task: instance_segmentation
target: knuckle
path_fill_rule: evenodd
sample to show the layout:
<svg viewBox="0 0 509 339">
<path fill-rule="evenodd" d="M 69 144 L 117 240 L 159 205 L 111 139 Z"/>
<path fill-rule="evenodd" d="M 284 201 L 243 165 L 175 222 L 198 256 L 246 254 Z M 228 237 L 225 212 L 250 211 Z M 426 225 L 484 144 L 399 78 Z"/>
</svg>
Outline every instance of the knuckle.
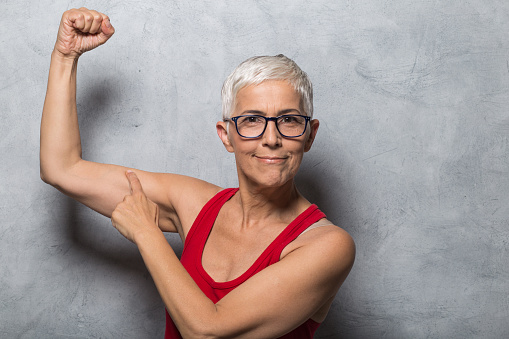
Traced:
<svg viewBox="0 0 509 339">
<path fill-rule="evenodd" d="M 74 9 L 70 9 L 64 12 L 63 17 L 67 18 L 68 19 L 76 19 L 80 17 L 81 17 L 82 14 L 80 10 L 73 8 Z"/>
<path fill-rule="evenodd" d="M 74 21 L 80 21 L 84 20 L 84 16 L 83 13 L 79 12 L 78 12 L 72 17 L 76 20 Z"/>
</svg>

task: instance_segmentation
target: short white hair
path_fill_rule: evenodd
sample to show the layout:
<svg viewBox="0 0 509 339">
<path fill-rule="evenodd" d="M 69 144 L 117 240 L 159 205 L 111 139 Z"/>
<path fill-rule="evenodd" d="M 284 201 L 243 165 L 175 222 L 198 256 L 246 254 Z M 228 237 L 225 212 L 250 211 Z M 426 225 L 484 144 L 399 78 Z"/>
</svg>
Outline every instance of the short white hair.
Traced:
<svg viewBox="0 0 509 339">
<path fill-rule="evenodd" d="M 223 85 L 221 93 L 222 97 L 222 117 L 224 121 L 232 116 L 236 103 L 236 97 L 239 90 L 250 85 L 257 85 L 267 80 L 280 80 L 289 82 L 301 97 L 302 113 L 312 118 L 313 114 L 313 93 L 312 84 L 307 74 L 291 59 L 281 54 L 274 56 L 256 56 L 248 59 L 243 62 L 228 76 Z"/>
</svg>

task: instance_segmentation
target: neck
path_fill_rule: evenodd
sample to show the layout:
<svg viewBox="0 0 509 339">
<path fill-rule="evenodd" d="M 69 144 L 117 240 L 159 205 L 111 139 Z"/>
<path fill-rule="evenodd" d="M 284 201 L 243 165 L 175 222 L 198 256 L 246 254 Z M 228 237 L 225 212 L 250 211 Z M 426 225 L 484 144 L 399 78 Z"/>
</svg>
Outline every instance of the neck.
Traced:
<svg viewBox="0 0 509 339">
<path fill-rule="evenodd" d="M 306 207 L 310 204 L 301 196 L 296 187 L 293 179 L 281 186 L 277 187 L 260 187 L 251 183 L 243 182 L 239 183 L 239 192 L 237 200 L 241 208 L 243 220 L 242 227 L 248 227 L 260 224 L 267 224 L 267 221 L 282 222 L 289 222 Z"/>
</svg>

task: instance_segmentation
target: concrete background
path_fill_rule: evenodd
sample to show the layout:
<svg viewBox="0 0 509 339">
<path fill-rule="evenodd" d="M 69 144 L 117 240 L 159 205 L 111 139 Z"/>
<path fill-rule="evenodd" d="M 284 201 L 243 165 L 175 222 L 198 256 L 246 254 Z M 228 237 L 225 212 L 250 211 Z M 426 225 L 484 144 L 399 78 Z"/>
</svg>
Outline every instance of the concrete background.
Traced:
<svg viewBox="0 0 509 339">
<path fill-rule="evenodd" d="M 307 155 L 298 178 L 301 191 L 327 213 L 329 218 L 352 234 L 358 246 L 357 260 L 317 338 L 509 338 L 509 139 L 509 4 L 506 0 L 366 1 L 297 0 L 282 2 L 240 0 L 236 1 L 14 1 L 0 0 L 0 272 L 0 338 L 161 338 L 164 330 L 164 308 L 135 247 L 113 230 L 109 220 L 78 205 L 39 179 L 38 148 L 39 126 L 51 51 L 62 12 L 69 8 L 87 6 L 109 14 L 117 32 L 110 42 L 80 59 L 78 99 L 85 159 L 117 163 L 147 170 L 175 172 L 200 177 L 225 187 L 237 185 L 233 158 L 223 148 L 213 127 L 220 116 L 220 89 L 222 82 L 238 63 L 251 56 L 284 53 L 308 72 L 315 85 L 315 112 L 322 125 L 314 149 Z M 177 237 L 167 236 L 177 251 L 182 250 Z"/>
</svg>

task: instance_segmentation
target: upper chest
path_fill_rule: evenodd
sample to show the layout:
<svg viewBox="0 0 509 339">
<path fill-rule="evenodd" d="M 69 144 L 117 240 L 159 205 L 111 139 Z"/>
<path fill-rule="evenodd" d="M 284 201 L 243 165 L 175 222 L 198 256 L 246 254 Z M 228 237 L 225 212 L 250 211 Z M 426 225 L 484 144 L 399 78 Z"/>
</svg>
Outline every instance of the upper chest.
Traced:
<svg viewBox="0 0 509 339">
<path fill-rule="evenodd" d="M 278 222 L 270 222 L 266 224 L 248 228 L 242 228 L 239 221 L 224 214 L 220 213 L 217 218 L 204 246 L 201 261 L 202 267 L 213 280 L 217 282 L 221 282 L 230 281 L 240 276 L 249 270 L 254 263 L 263 255 L 265 255 L 276 247 L 276 239 L 286 228 L 289 224 Z"/>
</svg>

